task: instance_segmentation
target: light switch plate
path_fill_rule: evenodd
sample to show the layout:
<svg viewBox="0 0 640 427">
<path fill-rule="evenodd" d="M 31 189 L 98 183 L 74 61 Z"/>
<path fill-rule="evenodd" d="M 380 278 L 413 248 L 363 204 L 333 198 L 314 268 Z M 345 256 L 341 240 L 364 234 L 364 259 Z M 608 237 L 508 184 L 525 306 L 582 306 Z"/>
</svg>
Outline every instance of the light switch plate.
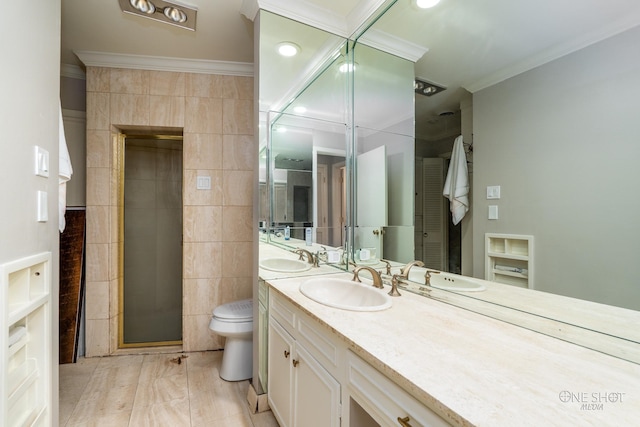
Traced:
<svg viewBox="0 0 640 427">
<path fill-rule="evenodd" d="M 210 190 L 211 188 L 211 177 L 209 176 L 197 176 L 197 180 L 196 187 L 197 190 Z"/>
<path fill-rule="evenodd" d="M 37 222 L 48 222 L 48 194 L 44 191 L 37 191 Z"/>
<path fill-rule="evenodd" d="M 500 199 L 500 193 L 501 187 L 499 186 L 487 186 L 487 199 Z"/>
<path fill-rule="evenodd" d="M 498 206 L 496 205 L 489 205 L 488 214 L 488 219 L 491 220 L 497 220 L 498 218 Z"/>
<path fill-rule="evenodd" d="M 49 152 L 42 147 L 36 146 L 35 149 L 35 175 L 49 178 Z"/>
</svg>

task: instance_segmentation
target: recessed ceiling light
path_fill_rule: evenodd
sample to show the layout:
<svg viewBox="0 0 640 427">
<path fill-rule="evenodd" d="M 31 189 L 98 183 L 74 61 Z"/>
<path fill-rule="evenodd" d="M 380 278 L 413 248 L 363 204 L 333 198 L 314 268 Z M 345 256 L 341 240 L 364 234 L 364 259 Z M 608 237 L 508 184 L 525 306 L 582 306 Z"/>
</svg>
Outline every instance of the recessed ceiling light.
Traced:
<svg viewBox="0 0 640 427">
<path fill-rule="evenodd" d="M 343 73 L 345 73 L 355 71 L 358 64 L 354 62 L 355 63 L 345 62 L 341 62 L 339 66 L 339 71 Z"/>
<path fill-rule="evenodd" d="M 295 113 L 302 114 L 306 112 L 307 110 L 307 108 L 303 106 L 297 106 L 293 108 L 293 110 Z"/>
<path fill-rule="evenodd" d="M 287 57 L 291 57 L 297 55 L 300 51 L 300 47 L 294 43 L 290 42 L 282 42 L 277 45 L 277 50 L 280 55 Z"/>
<path fill-rule="evenodd" d="M 186 22 L 187 18 L 187 16 L 182 10 L 175 7 L 166 7 L 163 11 L 164 15 L 170 20 L 177 23 L 182 23 Z"/>
<path fill-rule="evenodd" d="M 436 6 L 439 2 L 441 0 L 416 0 L 416 5 L 420 8 L 425 9 L 430 8 Z"/>
<path fill-rule="evenodd" d="M 155 12 L 155 8 L 154 4 L 147 0 L 130 0 L 130 3 L 132 7 L 143 13 L 149 14 L 153 14 Z"/>
</svg>

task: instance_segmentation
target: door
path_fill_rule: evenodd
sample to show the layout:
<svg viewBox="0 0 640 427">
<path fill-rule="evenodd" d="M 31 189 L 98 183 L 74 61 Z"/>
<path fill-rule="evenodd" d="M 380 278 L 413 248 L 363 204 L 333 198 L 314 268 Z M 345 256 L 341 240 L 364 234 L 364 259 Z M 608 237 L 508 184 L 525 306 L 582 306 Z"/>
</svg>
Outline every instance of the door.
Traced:
<svg viewBox="0 0 640 427">
<path fill-rule="evenodd" d="M 356 173 L 356 236 L 355 249 L 364 248 L 376 248 L 376 258 L 383 258 L 382 248 L 384 229 L 388 224 L 387 185 L 386 160 L 386 147 L 384 145 L 357 156 Z"/>
<path fill-rule="evenodd" d="M 268 372 L 269 376 L 272 380 L 268 382 L 268 398 L 269 404 L 281 427 L 286 427 L 292 426 L 292 399 L 291 390 L 293 389 L 292 366 L 292 355 L 294 340 L 275 320 L 270 319 L 269 323 L 268 342 Z"/>
<path fill-rule="evenodd" d="M 422 241 L 423 253 L 423 261 L 426 267 L 438 270 L 445 270 L 446 260 L 446 229 L 445 225 L 446 221 L 446 200 L 442 194 L 444 183 L 444 160 L 441 158 L 424 158 L 422 162 L 422 175 L 423 207 L 422 205 L 423 221 L 422 227 L 423 233 Z"/>
<path fill-rule="evenodd" d="M 296 342 L 295 357 L 292 361 L 295 381 L 294 396 L 294 426 L 315 427 L 338 427 L 340 423 L 340 384 L 308 353 L 300 343 Z"/>
<path fill-rule="evenodd" d="M 328 204 L 328 182 L 327 178 L 328 172 L 328 166 L 325 164 L 318 164 L 316 170 L 316 206 L 317 208 L 315 212 L 314 224 L 316 232 L 316 237 L 315 242 L 322 245 L 330 245 L 329 241 Z"/>
</svg>

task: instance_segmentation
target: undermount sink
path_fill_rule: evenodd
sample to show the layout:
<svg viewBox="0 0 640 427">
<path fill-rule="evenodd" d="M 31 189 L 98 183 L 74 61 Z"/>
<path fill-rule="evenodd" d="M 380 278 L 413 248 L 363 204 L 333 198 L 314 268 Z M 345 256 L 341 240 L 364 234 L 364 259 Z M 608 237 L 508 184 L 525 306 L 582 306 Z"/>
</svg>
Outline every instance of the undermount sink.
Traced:
<svg viewBox="0 0 640 427">
<path fill-rule="evenodd" d="M 300 292 L 307 297 L 319 303 L 327 306 L 346 310 L 357 311 L 380 311 L 391 307 L 392 303 L 391 297 L 383 290 L 374 288 L 370 285 L 343 279 L 323 277 L 319 277 L 304 281 L 300 286 Z"/>
<path fill-rule="evenodd" d="M 272 271 L 279 272 L 296 273 L 305 271 L 311 269 L 311 264 L 307 262 L 302 260 L 282 258 L 268 258 L 260 261 L 259 264 L 260 268 Z"/>
</svg>

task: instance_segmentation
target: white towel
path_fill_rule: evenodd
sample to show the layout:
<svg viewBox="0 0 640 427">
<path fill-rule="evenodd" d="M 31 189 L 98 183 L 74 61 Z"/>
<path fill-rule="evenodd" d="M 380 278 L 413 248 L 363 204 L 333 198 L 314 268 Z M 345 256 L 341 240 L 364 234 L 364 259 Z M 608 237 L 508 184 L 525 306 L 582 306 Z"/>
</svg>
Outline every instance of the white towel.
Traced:
<svg viewBox="0 0 640 427">
<path fill-rule="evenodd" d="M 469 200 L 468 196 L 469 190 L 469 185 L 466 155 L 464 150 L 462 134 L 456 138 L 454 143 L 448 171 L 444 186 L 443 195 L 450 200 L 450 210 L 452 214 L 452 221 L 454 225 L 459 223 L 469 209 Z"/>
<path fill-rule="evenodd" d="M 59 111 L 59 199 L 58 203 L 59 211 L 59 231 L 63 232 L 65 228 L 66 194 L 66 182 L 70 180 L 73 172 L 70 158 L 66 142 L 61 105 Z"/>
</svg>

